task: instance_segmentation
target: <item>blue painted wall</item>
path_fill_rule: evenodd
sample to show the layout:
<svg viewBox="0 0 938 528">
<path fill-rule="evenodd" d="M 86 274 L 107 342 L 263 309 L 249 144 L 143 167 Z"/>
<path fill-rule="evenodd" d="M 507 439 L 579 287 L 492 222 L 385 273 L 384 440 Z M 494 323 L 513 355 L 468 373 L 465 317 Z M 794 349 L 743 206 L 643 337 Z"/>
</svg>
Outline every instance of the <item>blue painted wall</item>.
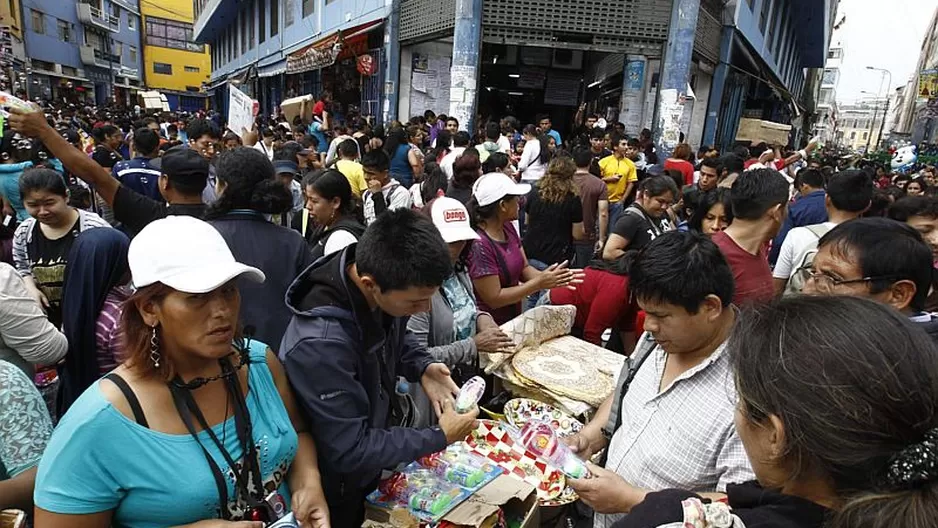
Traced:
<svg viewBox="0 0 938 528">
<path fill-rule="evenodd" d="M 120 32 L 111 35 L 114 40 L 122 43 L 121 64 L 129 68 L 137 69 L 138 73 L 138 77 L 142 83 L 143 77 L 143 51 L 141 43 L 141 37 L 142 33 L 140 15 L 129 11 L 122 6 L 120 17 L 121 19 Z M 124 0 L 124 4 L 131 4 L 139 14 L 139 0 Z M 129 46 L 134 46 L 137 50 L 137 56 L 134 61 L 131 60 Z M 133 18 L 134 29 L 131 30 L 128 21 Z"/>
<path fill-rule="evenodd" d="M 197 30 L 204 28 L 195 38 L 220 49 L 227 44 L 227 38 L 235 38 L 238 45 L 234 58 L 227 61 L 215 61 L 211 78 L 216 79 L 255 63 L 261 67 L 271 64 L 337 30 L 356 26 L 372 20 L 385 18 L 389 9 L 384 0 L 334 0 L 326 4 L 324 0 L 317 0 L 314 11 L 309 17 L 302 18 L 302 0 L 283 1 L 279 0 L 256 0 L 265 3 L 263 26 L 268 35 L 266 41 L 258 45 L 260 38 L 259 28 L 255 28 L 255 46 L 245 54 L 241 54 L 239 37 L 241 25 L 234 22 L 238 8 L 250 2 L 245 0 L 222 0 L 214 10 L 202 12 L 195 25 Z M 279 30 L 277 36 L 269 37 L 271 1 L 279 4 Z M 288 8 L 293 10 L 293 22 L 288 28 L 283 25 L 285 12 Z M 257 6 L 255 2 L 255 25 L 258 21 Z"/>
<path fill-rule="evenodd" d="M 85 42 L 83 25 L 78 19 L 76 1 L 23 0 L 23 14 L 25 29 L 26 51 L 28 57 L 80 69 L 88 68 L 81 61 L 79 48 Z M 123 42 L 122 64 L 142 72 L 142 49 L 140 43 L 140 23 L 139 16 L 121 7 L 121 32 L 109 34 L 115 41 Z M 71 24 L 72 42 L 62 42 L 58 36 L 57 19 L 67 21 Z M 44 34 L 37 34 L 32 26 L 31 9 L 44 12 Z M 134 46 L 138 49 L 135 63 L 130 60 L 129 46 Z M 128 25 L 128 17 L 134 17 L 136 30 L 129 30 Z M 104 1 L 104 8 L 107 13 L 111 12 L 110 2 Z M 139 7 L 139 0 L 124 0 L 135 6 Z"/>
<path fill-rule="evenodd" d="M 84 39 L 84 28 L 78 20 L 76 2 L 58 1 L 51 2 L 47 1 L 24 0 L 22 5 L 25 30 L 25 43 L 27 56 L 31 59 L 37 59 L 75 68 L 83 68 L 80 58 L 79 45 Z M 59 40 L 56 19 L 66 20 L 72 24 L 73 42 L 64 42 Z M 38 34 L 32 26 L 31 9 L 35 9 L 44 13 L 45 34 Z"/>
<path fill-rule="evenodd" d="M 737 0 L 736 21 L 737 30 L 748 44 L 786 86 L 791 91 L 797 93 L 804 82 L 803 65 L 803 55 L 805 51 L 795 29 L 800 20 L 791 9 L 795 6 L 795 0 L 752 0 L 753 8 L 750 10 L 747 0 Z M 775 25 L 775 38 L 783 38 L 777 56 L 774 52 L 774 48 L 760 29 L 759 24 L 762 7 L 768 2 L 773 2 L 766 27 L 765 33 L 769 34 L 771 25 Z M 789 19 L 789 29 L 785 31 L 784 19 Z M 794 60 L 791 67 L 787 66 L 789 60 Z M 786 13 L 781 13 L 779 9 L 784 9 Z"/>
</svg>

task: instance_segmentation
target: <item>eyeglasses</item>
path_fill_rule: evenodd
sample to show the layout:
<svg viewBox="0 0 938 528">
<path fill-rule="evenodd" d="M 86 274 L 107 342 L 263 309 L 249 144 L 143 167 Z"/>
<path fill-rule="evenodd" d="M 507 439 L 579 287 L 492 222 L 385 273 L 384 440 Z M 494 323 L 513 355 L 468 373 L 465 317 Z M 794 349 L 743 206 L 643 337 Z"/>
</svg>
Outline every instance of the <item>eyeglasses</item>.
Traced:
<svg viewBox="0 0 938 528">
<path fill-rule="evenodd" d="M 891 280 L 895 278 L 890 276 L 873 276 L 854 279 L 849 279 L 843 280 L 834 278 L 821 272 L 815 271 L 809 265 L 799 269 L 798 273 L 805 284 L 810 281 L 814 283 L 815 287 L 819 293 L 825 294 L 829 294 L 833 292 L 835 288 L 844 285 L 863 283 L 881 280 Z"/>
</svg>

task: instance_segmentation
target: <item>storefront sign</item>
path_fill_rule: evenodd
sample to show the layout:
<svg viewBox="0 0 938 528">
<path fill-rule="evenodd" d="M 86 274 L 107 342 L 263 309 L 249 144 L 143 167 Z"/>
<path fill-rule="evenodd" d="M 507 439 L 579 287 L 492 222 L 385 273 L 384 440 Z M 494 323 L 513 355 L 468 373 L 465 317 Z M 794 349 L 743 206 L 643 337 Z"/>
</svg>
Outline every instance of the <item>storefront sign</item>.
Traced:
<svg viewBox="0 0 938 528">
<path fill-rule="evenodd" d="M 376 74 L 377 68 L 373 56 L 369 54 L 365 54 L 359 56 L 357 60 L 357 71 L 361 74 L 365 76 L 370 76 Z"/>
</svg>

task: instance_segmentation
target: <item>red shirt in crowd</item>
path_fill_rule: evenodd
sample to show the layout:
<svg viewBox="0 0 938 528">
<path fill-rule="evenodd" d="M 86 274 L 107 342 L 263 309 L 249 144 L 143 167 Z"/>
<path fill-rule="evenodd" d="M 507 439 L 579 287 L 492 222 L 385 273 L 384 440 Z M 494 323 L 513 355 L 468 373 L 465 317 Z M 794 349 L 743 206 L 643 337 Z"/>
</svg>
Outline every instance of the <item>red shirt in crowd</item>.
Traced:
<svg viewBox="0 0 938 528">
<path fill-rule="evenodd" d="M 602 334 L 608 328 L 623 329 L 631 327 L 631 321 L 627 320 L 629 309 L 628 277 L 589 267 L 584 269 L 585 277 L 583 283 L 579 285 L 576 290 L 561 287 L 550 290 L 550 304 L 555 305 L 573 305 L 577 308 L 574 326 L 583 331 L 583 339 L 602 347 Z"/>
<path fill-rule="evenodd" d="M 684 185 L 693 185 L 694 181 L 693 180 L 695 170 L 693 164 L 687 161 L 670 158 L 665 161 L 664 168 L 666 170 L 677 170 L 682 173 L 684 180 Z"/>
<path fill-rule="evenodd" d="M 733 272 L 735 284 L 735 291 L 733 303 L 739 306 L 753 302 L 763 303 L 771 301 L 774 296 L 773 277 L 768 264 L 766 246 L 762 247 L 757 255 L 753 255 L 742 248 L 724 232 L 718 232 L 712 236 L 712 240 L 721 250 Z"/>
</svg>

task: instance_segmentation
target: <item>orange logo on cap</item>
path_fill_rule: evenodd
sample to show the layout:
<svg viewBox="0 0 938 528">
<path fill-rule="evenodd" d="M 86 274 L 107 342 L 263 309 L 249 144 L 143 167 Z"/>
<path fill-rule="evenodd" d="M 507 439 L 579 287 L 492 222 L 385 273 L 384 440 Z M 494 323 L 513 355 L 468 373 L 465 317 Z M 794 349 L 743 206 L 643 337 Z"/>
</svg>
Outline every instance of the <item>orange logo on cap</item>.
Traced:
<svg viewBox="0 0 938 528">
<path fill-rule="evenodd" d="M 448 223 L 453 222 L 463 222 L 467 221 L 467 215 L 465 211 L 460 209 L 452 209 L 443 211 L 443 218 L 444 222 Z"/>
</svg>

